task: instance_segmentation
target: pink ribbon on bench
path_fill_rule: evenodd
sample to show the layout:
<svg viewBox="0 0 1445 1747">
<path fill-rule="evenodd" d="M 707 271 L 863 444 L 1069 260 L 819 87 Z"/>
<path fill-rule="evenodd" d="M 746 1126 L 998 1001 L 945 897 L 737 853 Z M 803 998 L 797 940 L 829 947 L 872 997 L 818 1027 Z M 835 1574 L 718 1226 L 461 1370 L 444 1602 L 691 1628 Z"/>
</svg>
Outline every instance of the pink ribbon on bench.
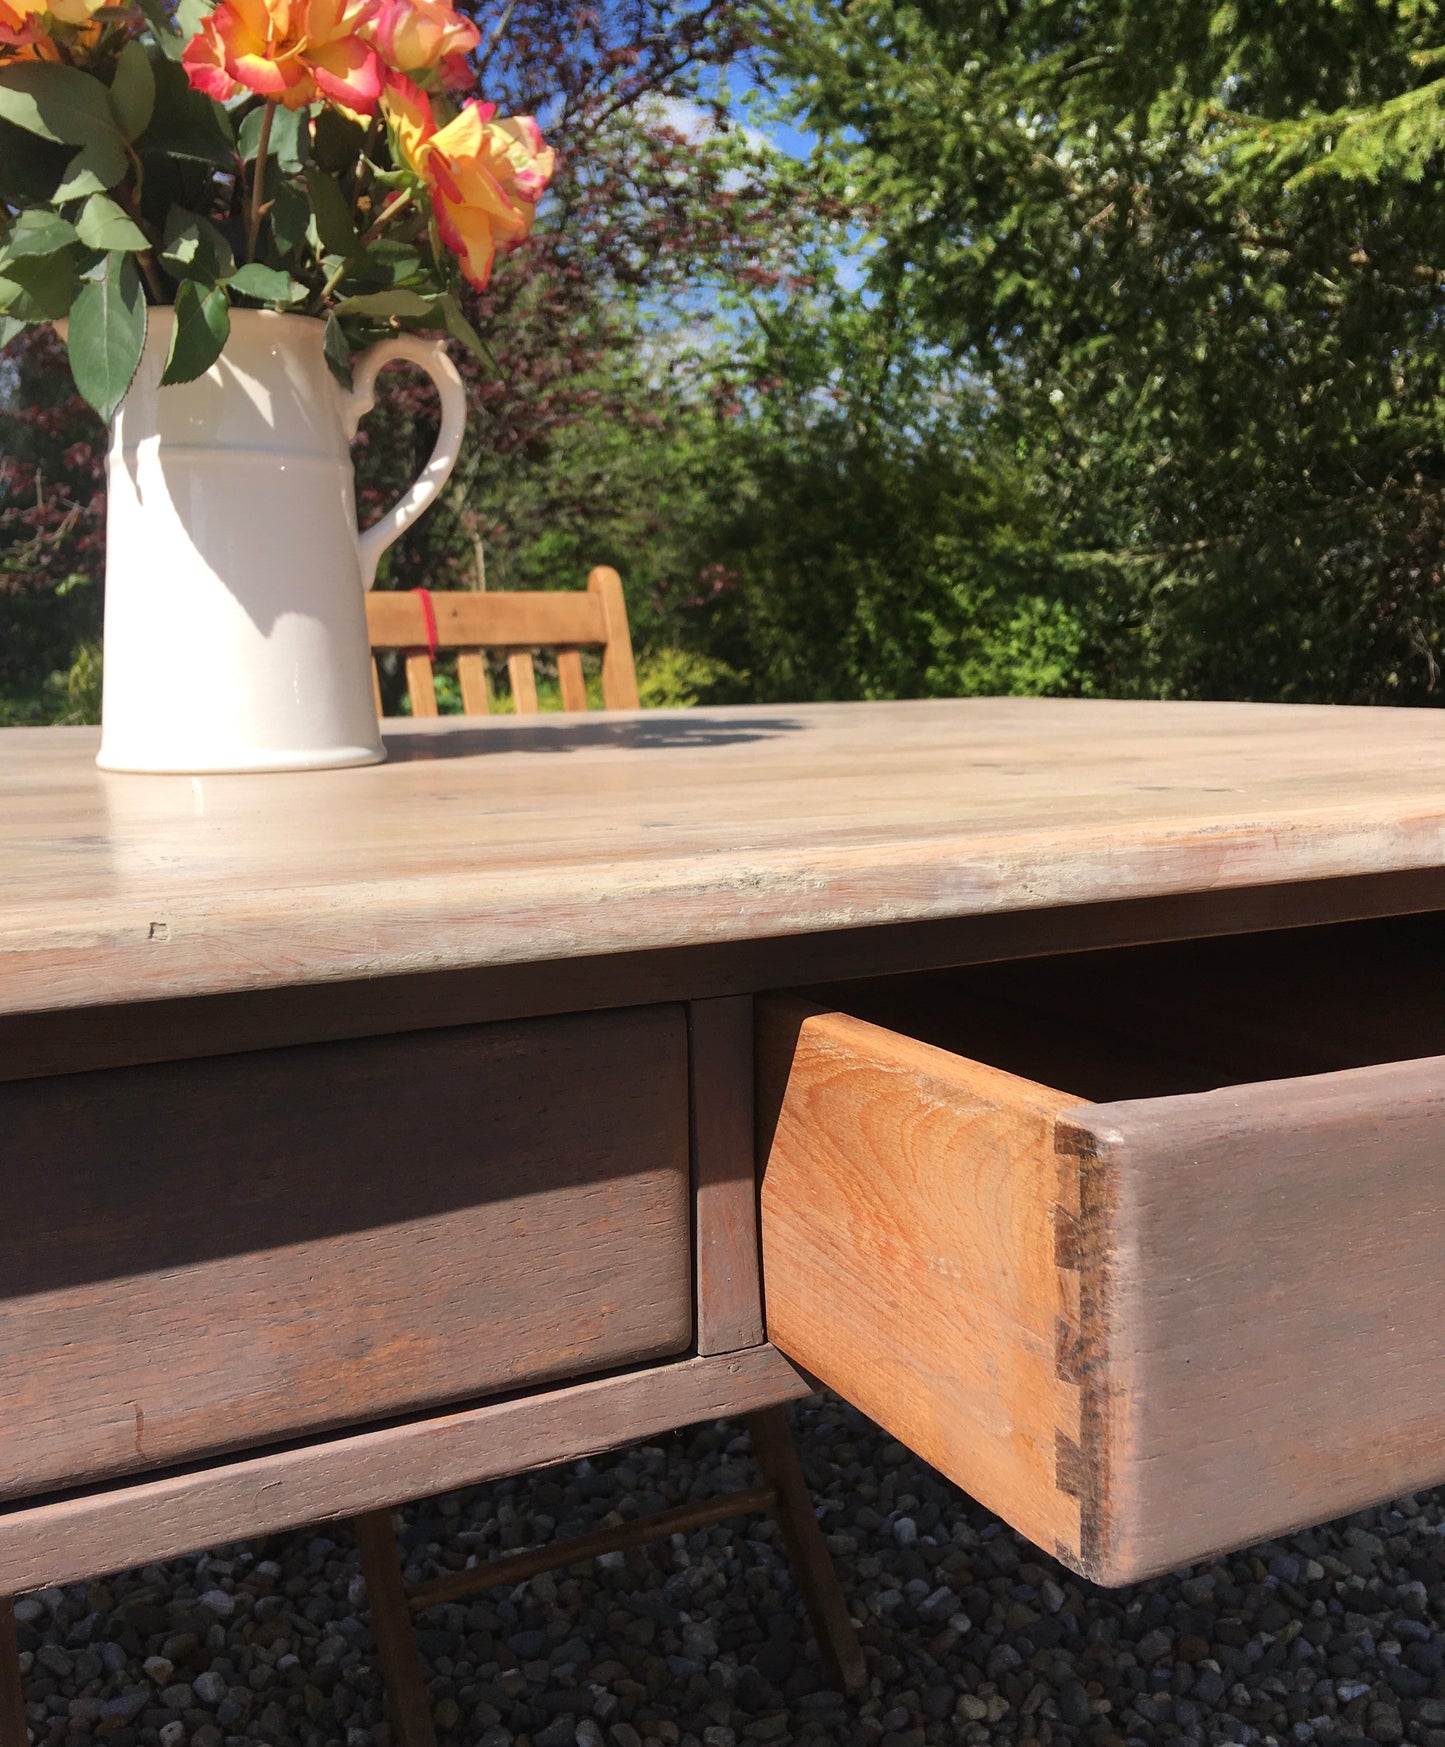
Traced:
<svg viewBox="0 0 1445 1747">
<path fill-rule="evenodd" d="M 436 659 L 439 643 L 438 628 L 430 591 L 425 588 L 416 588 L 411 591 L 421 602 L 426 632 L 429 658 Z"/>
</svg>

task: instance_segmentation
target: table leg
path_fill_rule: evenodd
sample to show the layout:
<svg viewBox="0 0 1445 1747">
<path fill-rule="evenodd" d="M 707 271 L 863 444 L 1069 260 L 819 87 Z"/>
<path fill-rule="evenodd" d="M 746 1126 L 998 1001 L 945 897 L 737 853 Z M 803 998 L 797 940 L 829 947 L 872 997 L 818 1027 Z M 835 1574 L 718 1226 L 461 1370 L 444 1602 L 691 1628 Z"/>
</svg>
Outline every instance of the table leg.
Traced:
<svg viewBox="0 0 1445 1747">
<path fill-rule="evenodd" d="M 414 1631 L 391 1510 L 378 1510 L 354 1518 L 352 1524 L 358 1541 L 380 1664 L 399 1747 L 437 1747 L 424 1670 Z"/>
<path fill-rule="evenodd" d="M 29 1747 L 29 1732 L 26 1718 L 13 1601 L 9 1596 L 0 1598 L 0 1747 Z"/>
<path fill-rule="evenodd" d="M 857 1694 L 867 1682 L 866 1665 L 835 1568 L 822 1533 L 784 1410 L 776 1407 L 745 1416 L 759 1470 L 778 1496 L 773 1511 L 829 1677 L 840 1690 Z"/>
</svg>

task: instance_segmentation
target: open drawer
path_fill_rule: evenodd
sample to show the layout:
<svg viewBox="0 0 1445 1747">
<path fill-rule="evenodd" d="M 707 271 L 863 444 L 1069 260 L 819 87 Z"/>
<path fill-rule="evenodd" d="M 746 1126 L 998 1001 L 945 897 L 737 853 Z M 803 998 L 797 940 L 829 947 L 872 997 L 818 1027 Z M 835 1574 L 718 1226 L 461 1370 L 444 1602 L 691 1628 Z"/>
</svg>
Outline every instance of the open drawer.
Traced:
<svg viewBox="0 0 1445 1747">
<path fill-rule="evenodd" d="M 759 1007 L 762 1228 L 768 1335 L 779 1348 L 1031 1538 L 1100 1583 L 1125 1583 L 1445 1479 L 1445 920 L 1428 917 L 984 967 L 763 1000 Z"/>
</svg>

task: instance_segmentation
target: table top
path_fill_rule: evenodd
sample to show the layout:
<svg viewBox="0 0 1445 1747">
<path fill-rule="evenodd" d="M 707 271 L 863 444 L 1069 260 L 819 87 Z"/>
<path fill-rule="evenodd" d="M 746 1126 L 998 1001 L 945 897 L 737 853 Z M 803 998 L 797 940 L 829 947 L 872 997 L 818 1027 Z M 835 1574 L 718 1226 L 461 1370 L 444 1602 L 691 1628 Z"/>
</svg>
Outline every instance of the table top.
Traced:
<svg viewBox="0 0 1445 1747">
<path fill-rule="evenodd" d="M 1445 714 L 1435 711 L 1226 704 L 1005 699 L 773 707 L 387 724 L 388 764 L 345 772 L 191 778 L 118 775 L 95 770 L 96 729 L 37 729 L 0 732 L 0 1014 L 549 960 L 1445 866 Z"/>
</svg>

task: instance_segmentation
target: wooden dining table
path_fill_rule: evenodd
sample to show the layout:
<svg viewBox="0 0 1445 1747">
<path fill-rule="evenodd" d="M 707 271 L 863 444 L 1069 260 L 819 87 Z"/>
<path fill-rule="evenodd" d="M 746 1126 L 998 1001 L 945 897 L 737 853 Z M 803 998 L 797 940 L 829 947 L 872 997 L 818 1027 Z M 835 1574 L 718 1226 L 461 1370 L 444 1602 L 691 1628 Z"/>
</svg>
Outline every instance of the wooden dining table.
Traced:
<svg viewBox="0 0 1445 1747">
<path fill-rule="evenodd" d="M 1010 698 L 388 723 L 385 765 L 319 774 L 163 777 L 101 773 L 91 728 L 0 732 L 0 1593 L 12 1595 L 267 1532 L 349 1516 L 833 1388 L 1072 1568 L 1117 1584 L 1445 1479 L 1445 952 L 1445 714 L 1435 711 Z"/>
</svg>

